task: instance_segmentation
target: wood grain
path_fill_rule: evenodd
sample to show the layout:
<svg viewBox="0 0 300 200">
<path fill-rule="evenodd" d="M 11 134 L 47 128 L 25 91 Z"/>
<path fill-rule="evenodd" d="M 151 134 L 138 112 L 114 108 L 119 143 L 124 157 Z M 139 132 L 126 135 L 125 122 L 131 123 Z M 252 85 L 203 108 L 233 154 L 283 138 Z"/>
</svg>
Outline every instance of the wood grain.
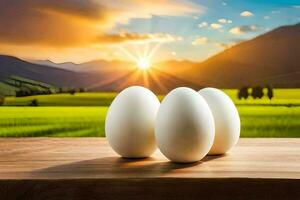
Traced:
<svg viewBox="0 0 300 200">
<path fill-rule="evenodd" d="M 221 156 L 207 156 L 200 162 L 189 164 L 178 164 L 170 162 L 157 150 L 151 158 L 143 159 L 124 159 L 115 154 L 103 138 L 12 138 L 8 139 L 0 139 L 0 197 L 6 197 L 1 199 L 154 199 L 191 199 L 203 197 L 207 199 L 215 199 L 219 197 L 223 199 L 295 199 L 300 198 L 300 139 L 240 139 L 239 143 L 228 154 Z"/>
</svg>

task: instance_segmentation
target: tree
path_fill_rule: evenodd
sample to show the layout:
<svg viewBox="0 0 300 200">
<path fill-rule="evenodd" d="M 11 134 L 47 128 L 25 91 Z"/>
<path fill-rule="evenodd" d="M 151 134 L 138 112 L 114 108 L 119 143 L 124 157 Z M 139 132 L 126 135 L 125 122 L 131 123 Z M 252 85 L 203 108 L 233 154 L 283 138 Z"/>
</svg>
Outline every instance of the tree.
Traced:
<svg viewBox="0 0 300 200">
<path fill-rule="evenodd" d="M 76 93 L 76 90 L 74 89 L 70 89 L 69 92 L 72 96 L 73 95 Z"/>
<path fill-rule="evenodd" d="M 238 95 L 238 99 L 244 99 L 242 98 L 247 99 L 249 95 L 248 88 L 249 87 L 243 87 L 239 89 Z"/>
<path fill-rule="evenodd" d="M 23 87 L 22 87 L 17 91 L 16 92 L 16 97 L 21 97 L 28 96 L 32 95 L 32 91 L 31 93 L 30 89 Z"/>
<path fill-rule="evenodd" d="M 62 87 L 60 87 L 58 91 L 58 93 L 63 93 L 64 91 Z"/>
<path fill-rule="evenodd" d="M 251 94 L 254 99 L 259 98 L 260 99 L 264 96 L 263 89 L 261 86 L 256 86 L 252 88 L 252 93 Z"/>
<path fill-rule="evenodd" d="M 79 92 L 82 93 L 86 92 L 86 89 L 84 88 L 79 88 Z"/>
<path fill-rule="evenodd" d="M 29 106 L 38 106 L 39 104 L 38 105 L 38 100 L 36 99 L 34 99 L 30 101 Z"/>
<path fill-rule="evenodd" d="M 5 97 L 0 95 L 0 106 L 4 105 L 5 99 Z"/>
<path fill-rule="evenodd" d="M 266 89 L 267 87 L 267 95 L 270 100 L 274 97 L 273 88 L 269 85 L 267 85 Z"/>
<path fill-rule="evenodd" d="M 50 88 L 45 88 L 45 89 L 40 91 L 38 94 L 47 95 L 52 94 L 52 92 Z"/>
</svg>

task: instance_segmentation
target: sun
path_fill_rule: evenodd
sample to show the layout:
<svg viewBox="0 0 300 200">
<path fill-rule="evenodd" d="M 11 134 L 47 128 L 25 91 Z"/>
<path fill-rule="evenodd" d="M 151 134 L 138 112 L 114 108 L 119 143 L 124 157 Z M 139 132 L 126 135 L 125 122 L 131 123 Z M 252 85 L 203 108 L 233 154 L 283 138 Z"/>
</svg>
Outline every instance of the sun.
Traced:
<svg viewBox="0 0 300 200">
<path fill-rule="evenodd" d="M 140 69 L 145 70 L 151 67 L 150 59 L 146 57 L 140 57 L 137 62 L 137 65 Z"/>
<path fill-rule="evenodd" d="M 133 51 L 128 48 L 122 47 L 124 46 L 119 46 L 119 48 L 124 54 L 125 55 L 136 64 L 136 67 L 140 70 L 146 71 L 147 70 L 152 67 L 152 60 L 154 55 L 158 50 L 160 47 L 161 43 L 159 42 L 153 45 L 151 45 L 150 43 L 142 44 L 138 45 L 140 46 L 134 45 L 133 46 L 135 51 Z"/>
</svg>

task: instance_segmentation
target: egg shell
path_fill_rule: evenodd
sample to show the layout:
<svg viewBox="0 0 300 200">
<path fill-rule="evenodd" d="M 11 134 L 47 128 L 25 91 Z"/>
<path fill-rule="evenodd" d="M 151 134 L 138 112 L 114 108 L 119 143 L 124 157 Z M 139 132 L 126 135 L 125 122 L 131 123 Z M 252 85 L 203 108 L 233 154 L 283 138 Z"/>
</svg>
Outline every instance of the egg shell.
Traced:
<svg viewBox="0 0 300 200">
<path fill-rule="evenodd" d="M 214 88 L 205 88 L 201 90 L 200 89 L 199 93 L 207 102 L 213 114 L 215 125 L 215 137 L 213 145 L 210 151 L 209 150 L 209 155 L 223 154 L 229 151 L 238 141 L 240 134 L 240 121 L 239 114 L 232 100 L 222 91 L 218 89 Z"/>
<path fill-rule="evenodd" d="M 164 98 L 159 109 L 155 125 L 155 136 L 158 147 L 163 154 L 170 160 L 174 162 L 185 163 L 195 162 L 201 160 L 208 152 L 213 144 L 214 134 L 214 122 L 212 114 L 204 98 L 197 92 L 189 88 L 182 87 L 173 90 Z"/>
<path fill-rule="evenodd" d="M 150 156 L 157 148 L 155 141 L 154 130 L 155 119 L 159 108 L 160 103 L 156 95 L 146 88 L 138 86 L 132 86 L 119 93 L 113 101 L 106 116 L 105 127 L 106 136 L 109 143 L 113 150 L 123 157 L 134 158 L 141 158 Z"/>
</svg>

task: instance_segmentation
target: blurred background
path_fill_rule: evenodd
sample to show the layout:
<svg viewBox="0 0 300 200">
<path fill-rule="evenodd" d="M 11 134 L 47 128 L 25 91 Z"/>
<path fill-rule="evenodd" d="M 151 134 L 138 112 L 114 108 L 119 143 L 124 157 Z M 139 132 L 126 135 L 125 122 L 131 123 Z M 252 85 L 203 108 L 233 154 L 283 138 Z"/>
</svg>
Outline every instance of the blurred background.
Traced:
<svg viewBox="0 0 300 200">
<path fill-rule="evenodd" d="M 0 137 L 27 137 L 42 136 L 67 137 L 105 136 L 104 125 L 107 109 L 118 92 L 131 85 L 140 85 L 151 89 L 162 100 L 165 94 L 177 87 L 190 87 L 196 90 L 206 87 L 219 87 L 232 98 L 240 113 L 242 125 L 241 137 L 300 137 L 300 0 L 285 1 L 273 0 L 265 2 L 257 0 L 246 1 L 240 0 L 214 0 L 210 1 L 192 0 L 137 1 L 133 0 L 119 0 L 111 2 L 100 0 L 77 1 L 33 0 L 28 2 L 11 0 L 0 0 Z"/>
</svg>

